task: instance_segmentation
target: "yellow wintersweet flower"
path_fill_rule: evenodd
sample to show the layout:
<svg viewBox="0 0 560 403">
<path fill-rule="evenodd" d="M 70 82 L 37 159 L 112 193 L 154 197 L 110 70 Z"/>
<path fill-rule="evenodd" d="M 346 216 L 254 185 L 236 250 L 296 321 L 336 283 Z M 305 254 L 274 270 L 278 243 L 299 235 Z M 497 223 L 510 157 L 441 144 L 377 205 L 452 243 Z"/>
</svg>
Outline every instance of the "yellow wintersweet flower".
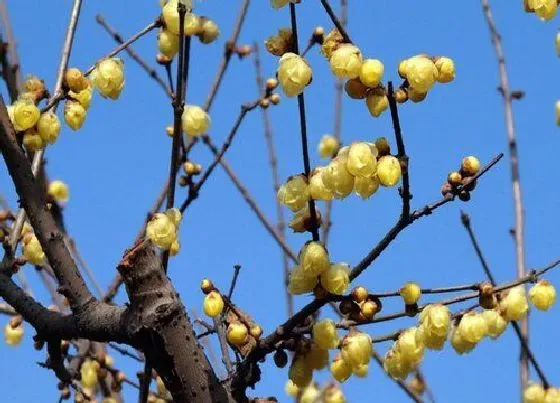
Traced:
<svg viewBox="0 0 560 403">
<path fill-rule="evenodd" d="M 361 52 L 359 48 L 351 44 L 341 44 L 337 49 L 332 52 L 330 59 L 330 66 L 334 75 L 339 78 L 346 78 L 350 79 L 359 77 L 363 61 Z"/>
<path fill-rule="evenodd" d="M 77 130 L 81 128 L 85 120 L 87 113 L 85 109 L 78 101 L 66 101 L 64 108 L 64 119 L 68 126 L 73 130 Z"/>
<path fill-rule="evenodd" d="M 283 54 L 279 61 L 279 66 L 277 70 L 277 76 L 280 84 L 287 97 L 294 97 L 302 93 L 306 86 L 310 83 L 312 76 L 312 71 L 308 63 L 300 56 L 294 53 L 287 52 Z"/>
<path fill-rule="evenodd" d="M 206 133 L 211 125 L 211 120 L 209 114 L 200 107 L 195 105 L 186 105 L 183 112 L 182 119 L 182 126 L 183 130 L 187 135 L 192 136 L 198 136 Z"/>
<path fill-rule="evenodd" d="M 26 130 L 32 127 L 36 124 L 40 117 L 40 112 L 38 108 L 31 99 L 26 98 L 22 98 L 13 103 L 13 117 L 12 122 L 16 130 L 21 131 Z"/>
<path fill-rule="evenodd" d="M 49 183 L 48 193 L 55 201 L 60 202 L 67 202 L 69 198 L 69 190 L 67 185 L 63 182 L 59 180 L 56 180 Z"/>
<path fill-rule="evenodd" d="M 57 115 L 52 112 L 47 112 L 41 115 L 37 123 L 37 129 L 38 133 L 42 139 L 46 143 L 53 144 L 58 137 L 61 129 L 61 124 L 59 119 Z"/>
<path fill-rule="evenodd" d="M 177 237 L 176 232 L 176 224 L 164 213 L 156 213 L 152 219 L 146 224 L 146 236 L 158 247 L 165 250 L 169 249 Z"/>
<path fill-rule="evenodd" d="M 98 90 L 103 97 L 115 100 L 118 98 L 125 84 L 124 65 L 121 59 L 117 58 L 109 58 L 100 61 L 92 73 L 91 78 L 93 84 Z"/>
</svg>

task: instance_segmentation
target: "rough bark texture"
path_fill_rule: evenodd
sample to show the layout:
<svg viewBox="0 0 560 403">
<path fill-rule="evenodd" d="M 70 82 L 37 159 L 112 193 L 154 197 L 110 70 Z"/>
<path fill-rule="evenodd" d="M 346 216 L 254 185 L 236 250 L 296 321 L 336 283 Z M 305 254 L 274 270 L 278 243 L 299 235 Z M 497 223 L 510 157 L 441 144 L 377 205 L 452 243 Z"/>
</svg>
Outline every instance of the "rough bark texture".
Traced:
<svg viewBox="0 0 560 403">
<path fill-rule="evenodd" d="M 175 402 L 231 402 L 227 392 L 218 380 L 197 340 L 183 305 L 179 297 L 165 273 L 161 261 L 150 242 L 145 241 L 137 245 L 126 253 L 118 269 L 125 282 L 130 301 L 130 316 L 128 326 L 128 332 L 145 354 L 164 381 Z"/>
</svg>

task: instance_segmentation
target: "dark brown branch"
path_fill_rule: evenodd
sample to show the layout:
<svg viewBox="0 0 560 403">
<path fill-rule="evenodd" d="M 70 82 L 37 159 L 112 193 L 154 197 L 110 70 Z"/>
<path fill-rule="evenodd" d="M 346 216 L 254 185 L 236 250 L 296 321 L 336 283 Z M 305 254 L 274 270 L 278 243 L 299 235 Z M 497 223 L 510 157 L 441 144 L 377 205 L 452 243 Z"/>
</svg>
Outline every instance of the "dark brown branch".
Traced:
<svg viewBox="0 0 560 403">
<path fill-rule="evenodd" d="M 172 87 L 172 83 L 170 83 L 171 87 L 167 85 L 165 81 L 160 77 L 155 69 L 142 58 L 138 54 L 138 53 L 131 48 L 129 43 L 124 49 L 132 59 L 136 61 L 148 74 L 152 78 L 157 82 L 160 87 L 164 90 L 169 97 L 173 97 Z M 123 44 L 125 43 L 124 39 L 119 32 L 108 24 L 104 16 L 98 14 L 96 17 L 96 21 L 108 32 L 117 43 Z"/>
<path fill-rule="evenodd" d="M 481 0 L 482 10 L 491 35 L 491 39 L 494 47 L 498 63 L 500 81 L 500 85 L 499 89 L 503 99 L 504 113 L 510 160 L 511 181 L 515 214 L 515 229 L 514 233 L 515 243 L 517 274 L 518 277 L 522 277 L 525 273 L 524 219 L 524 211 L 519 171 L 517 143 L 512 105 L 512 94 L 509 87 L 509 81 L 501 39 L 496 26 L 488 0 Z M 528 382 L 529 373 L 527 356 L 521 350 L 520 357 L 520 368 L 521 394 L 525 389 Z M 520 322 L 522 335 L 528 343 L 529 331 L 528 317 L 524 317 Z"/>
<path fill-rule="evenodd" d="M 331 20 L 342 36 L 345 43 L 352 43 L 352 42 L 342 23 L 338 18 L 334 12 L 328 1 L 329 0 L 321 0 L 321 3 L 329 16 Z"/>
<path fill-rule="evenodd" d="M 308 149 L 307 128 L 304 93 L 302 91 L 298 96 L 298 105 L 300 124 L 300 130 L 302 149 L 304 172 L 307 178 L 310 178 L 311 172 Z M 311 230 L 313 241 L 320 241 L 318 221 L 315 202 L 311 197 L 308 202 L 311 222 Z M 293 45 L 293 49 L 296 54 L 299 54 L 298 36 L 296 10 L 294 2 L 289 4 L 290 10 Z"/>
</svg>

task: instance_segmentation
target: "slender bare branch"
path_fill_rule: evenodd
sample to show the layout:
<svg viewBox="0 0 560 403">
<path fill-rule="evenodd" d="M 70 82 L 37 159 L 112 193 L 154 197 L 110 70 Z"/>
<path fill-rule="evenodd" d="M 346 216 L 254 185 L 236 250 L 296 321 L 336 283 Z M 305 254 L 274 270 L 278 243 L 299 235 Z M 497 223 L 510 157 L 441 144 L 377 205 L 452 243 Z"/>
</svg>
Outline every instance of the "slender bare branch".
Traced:
<svg viewBox="0 0 560 403">
<path fill-rule="evenodd" d="M 321 3 L 329 16 L 331 20 L 342 36 L 344 40 L 344 42 L 348 43 L 352 43 L 352 42 L 343 24 L 336 15 L 333 10 L 328 1 L 329 0 L 321 0 Z"/>
<path fill-rule="evenodd" d="M 511 179 L 513 199 L 515 214 L 515 228 L 514 232 L 517 273 L 517 277 L 522 277 L 525 273 L 524 217 L 524 211 L 519 171 L 519 163 L 517 147 L 517 143 L 512 105 L 513 96 L 509 86 L 509 82 L 505 59 L 500 35 L 497 29 L 488 0 L 481 0 L 482 9 L 487 24 L 490 31 L 492 43 L 497 57 L 500 81 L 500 85 L 499 89 L 503 99 L 504 113 L 510 160 Z M 520 356 L 520 382 L 522 391 L 526 388 L 529 374 L 528 363 L 528 358 L 522 350 Z M 519 322 L 522 334 L 528 344 L 529 331 L 528 316 Z"/>
<path fill-rule="evenodd" d="M 11 100 L 14 101 L 23 84 L 23 79 L 21 67 L 16 47 L 16 40 L 12 28 L 5 0 L 1 0 L 0 3 L 0 18 L 8 46 L 10 76 L 8 86 Z M 2 71 L 5 76 L 7 71 Z"/>
</svg>

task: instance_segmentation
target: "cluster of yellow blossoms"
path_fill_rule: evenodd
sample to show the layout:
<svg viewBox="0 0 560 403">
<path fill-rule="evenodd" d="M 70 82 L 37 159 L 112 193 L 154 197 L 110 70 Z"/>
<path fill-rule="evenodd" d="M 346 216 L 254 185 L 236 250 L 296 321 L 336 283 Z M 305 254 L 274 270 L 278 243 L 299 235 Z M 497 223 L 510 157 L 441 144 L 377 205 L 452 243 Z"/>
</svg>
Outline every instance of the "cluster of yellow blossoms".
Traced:
<svg viewBox="0 0 560 403">
<path fill-rule="evenodd" d="M 548 21 L 555 17 L 558 11 L 558 4 L 557 0 L 524 0 L 525 10 L 530 13 L 535 13 L 540 19 L 544 21 Z"/>
<path fill-rule="evenodd" d="M 180 16 L 178 10 L 178 0 L 170 0 L 168 1 L 162 1 L 162 15 L 165 26 L 159 33 L 157 39 L 157 45 L 160 53 L 168 62 L 176 55 L 179 50 L 180 38 Z M 183 2 L 186 6 L 187 10 L 184 20 L 183 35 L 190 36 L 197 36 L 202 43 L 207 44 L 214 42 L 218 37 L 220 33 L 218 26 L 215 22 L 206 17 L 199 16 L 192 12 L 192 1 L 188 0 Z"/>
<path fill-rule="evenodd" d="M 291 293 L 297 295 L 312 292 L 319 286 L 333 295 L 342 295 L 348 290 L 350 269 L 347 263 L 338 263 L 334 264 L 330 260 L 328 252 L 320 242 L 310 241 L 305 244 L 300 253 L 298 259 L 298 265 L 291 270 L 290 274 L 288 288 Z"/>
<path fill-rule="evenodd" d="M 157 247 L 164 250 L 168 250 L 171 256 L 176 255 L 180 249 L 180 244 L 177 235 L 180 222 L 182 218 L 181 212 L 177 208 L 173 208 L 161 213 L 155 213 L 146 226 L 146 237 L 152 241 Z"/>
<path fill-rule="evenodd" d="M 545 390 L 541 384 L 535 383 L 530 383 L 524 391 L 523 396 L 523 403 L 560 403 L 560 388 L 554 387 L 550 387 Z"/>
<path fill-rule="evenodd" d="M 300 388 L 294 384 L 291 380 L 287 380 L 285 387 L 285 391 L 288 396 L 296 398 L 299 403 L 315 403 L 319 402 L 326 403 L 345 403 L 346 399 L 338 384 L 333 383 L 327 383 L 324 387 L 320 388 L 316 383 L 311 383 L 304 388 Z"/>
</svg>

